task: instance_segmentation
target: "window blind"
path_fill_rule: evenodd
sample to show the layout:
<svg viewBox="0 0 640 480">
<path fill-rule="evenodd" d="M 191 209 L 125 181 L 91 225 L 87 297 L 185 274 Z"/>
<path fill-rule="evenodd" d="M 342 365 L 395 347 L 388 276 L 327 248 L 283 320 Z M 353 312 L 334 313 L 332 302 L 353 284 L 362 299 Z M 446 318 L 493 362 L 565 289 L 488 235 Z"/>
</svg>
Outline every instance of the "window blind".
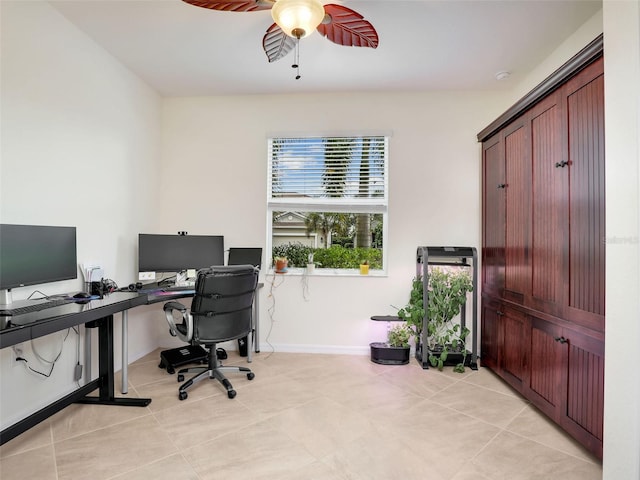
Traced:
<svg viewBox="0 0 640 480">
<path fill-rule="evenodd" d="M 275 138 L 269 139 L 269 202 L 272 206 L 285 204 L 289 207 L 304 210 L 323 205 L 340 211 L 340 205 L 345 207 L 358 205 L 365 206 L 367 211 L 380 211 L 386 209 L 388 185 L 387 178 L 388 136 L 347 136 L 335 137 Z"/>
</svg>

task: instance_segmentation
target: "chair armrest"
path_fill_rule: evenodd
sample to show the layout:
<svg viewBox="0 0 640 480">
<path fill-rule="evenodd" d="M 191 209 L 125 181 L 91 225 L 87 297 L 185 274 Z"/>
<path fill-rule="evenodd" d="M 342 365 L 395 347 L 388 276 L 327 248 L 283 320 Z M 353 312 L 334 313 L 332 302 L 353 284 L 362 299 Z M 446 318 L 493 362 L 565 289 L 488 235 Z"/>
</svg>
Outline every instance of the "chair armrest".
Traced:
<svg viewBox="0 0 640 480">
<path fill-rule="evenodd" d="M 193 320 L 186 307 L 182 304 L 178 302 L 173 301 L 165 304 L 163 307 L 166 319 L 169 325 L 170 334 L 179 338 L 185 342 L 190 342 L 193 336 Z M 182 324 L 175 324 L 174 312 L 175 311 L 179 312 L 182 317 Z"/>
</svg>

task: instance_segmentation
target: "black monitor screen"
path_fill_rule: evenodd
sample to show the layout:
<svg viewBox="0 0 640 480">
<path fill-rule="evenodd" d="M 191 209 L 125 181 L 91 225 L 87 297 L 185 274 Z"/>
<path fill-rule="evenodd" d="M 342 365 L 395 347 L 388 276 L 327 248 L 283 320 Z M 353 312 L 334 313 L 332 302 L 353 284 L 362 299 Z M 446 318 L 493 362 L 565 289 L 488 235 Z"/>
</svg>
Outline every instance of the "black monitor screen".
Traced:
<svg viewBox="0 0 640 480">
<path fill-rule="evenodd" d="M 76 237 L 76 227 L 70 227 L 0 224 L 0 290 L 24 286 L 40 284 L 77 278 Z"/>
<path fill-rule="evenodd" d="M 139 257 L 138 262 L 139 272 L 179 272 L 184 270 L 205 268 L 214 265 L 224 265 L 224 236 L 174 235 L 148 234 L 139 234 Z"/>
<path fill-rule="evenodd" d="M 255 248 L 246 248 L 241 247 L 237 248 L 229 248 L 228 265 L 252 265 L 260 269 L 261 268 L 262 248 L 257 247 Z"/>
</svg>

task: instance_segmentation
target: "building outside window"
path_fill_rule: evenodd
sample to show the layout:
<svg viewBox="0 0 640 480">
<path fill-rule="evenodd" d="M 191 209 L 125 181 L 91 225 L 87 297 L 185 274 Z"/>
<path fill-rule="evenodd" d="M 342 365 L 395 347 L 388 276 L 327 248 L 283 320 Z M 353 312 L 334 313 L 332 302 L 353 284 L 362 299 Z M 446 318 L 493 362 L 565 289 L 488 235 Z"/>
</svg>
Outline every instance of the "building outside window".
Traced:
<svg viewBox="0 0 640 480">
<path fill-rule="evenodd" d="M 273 258 L 283 256 L 288 258 L 290 270 L 304 269 L 312 253 L 317 272 L 328 274 L 346 274 L 359 272 L 359 264 L 368 261 L 372 275 L 386 271 L 386 241 L 388 194 L 388 136 L 310 136 L 305 137 L 275 137 L 268 140 L 269 169 L 268 184 L 268 250 Z"/>
</svg>

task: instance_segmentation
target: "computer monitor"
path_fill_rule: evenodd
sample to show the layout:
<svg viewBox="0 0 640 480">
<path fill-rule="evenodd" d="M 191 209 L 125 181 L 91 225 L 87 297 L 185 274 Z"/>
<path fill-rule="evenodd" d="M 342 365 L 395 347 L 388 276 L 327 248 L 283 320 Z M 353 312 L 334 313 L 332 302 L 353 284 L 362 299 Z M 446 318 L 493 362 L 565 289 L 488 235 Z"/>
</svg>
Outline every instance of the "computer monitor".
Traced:
<svg viewBox="0 0 640 480">
<path fill-rule="evenodd" d="M 76 243 L 76 227 L 5 224 L 0 224 L 0 303 L 5 304 L 11 303 L 11 296 L 9 292 L 13 288 L 66 280 L 76 279 L 78 274 Z"/>
<path fill-rule="evenodd" d="M 262 252 L 262 248 L 249 248 L 238 247 L 234 248 L 229 248 L 228 265 L 253 265 L 259 269 L 261 268 Z"/>
<path fill-rule="evenodd" d="M 185 270 L 205 268 L 214 265 L 224 265 L 224 237 L 217 235 L 173 235 L 151 234 L 139 234 L 138 267 L 139 272 L 180 272 Z"/>
</svg>

